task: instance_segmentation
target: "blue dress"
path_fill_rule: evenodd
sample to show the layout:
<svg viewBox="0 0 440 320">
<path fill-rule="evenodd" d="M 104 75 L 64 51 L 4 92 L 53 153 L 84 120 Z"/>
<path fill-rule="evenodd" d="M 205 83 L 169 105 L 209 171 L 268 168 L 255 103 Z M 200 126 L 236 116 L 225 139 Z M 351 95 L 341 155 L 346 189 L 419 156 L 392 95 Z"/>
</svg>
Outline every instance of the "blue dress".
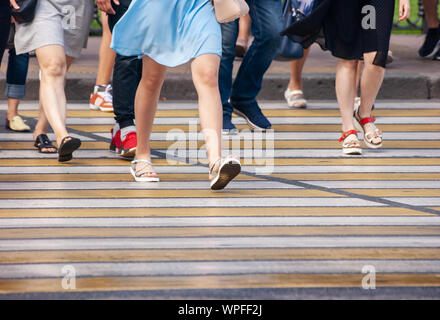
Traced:
<svg viewBox="0 0 440 320">
<path fill-rule="evenodd" d="M 125 14 L 114 27 L 111 48 L 121 55 L 126 56 L 135 56 L 146 55 L 160 64 L 170 67 L 174 67 L 185 63 L 203 54 L 216 54 L 220 56 L 222 51 L 221 29 L 219 24 L 216 20 L 213 6 L 210 0 L 134 0 Z"/>
</svg>

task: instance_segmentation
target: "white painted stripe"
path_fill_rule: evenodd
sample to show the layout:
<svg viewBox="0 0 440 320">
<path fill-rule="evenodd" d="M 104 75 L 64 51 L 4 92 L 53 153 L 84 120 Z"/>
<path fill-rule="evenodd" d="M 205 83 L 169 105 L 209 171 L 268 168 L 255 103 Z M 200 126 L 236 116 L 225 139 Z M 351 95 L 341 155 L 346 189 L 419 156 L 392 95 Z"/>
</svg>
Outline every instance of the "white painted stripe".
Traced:
<svg viewBox="0 0 440 320">
<path fill-rule="evenodd" d="M 432 188 L 440 188 L 440 181 L 394 181 L 378 180 L 374 181 L 360 180 L 353 181 L 301 181 L 309 184 L 329 188 L 340 188 L 347 189 L 345 188 L 376 189 L 409 189 Z"/>
<path fill-rule="evenodd" d="M 268 174 L 275 173 L 436 173 L 440 172 L 440 166 L 275 166 L 265 169 L 259 167 L 259 173 L 267 172 Z M 54 167 L 50 166 L 20 167 L 0 167 L 0 174 L 52 174 L 56 173 L 63 174 L 112 174 L 129 173 L 129 162 L 126 166 L 83 166 L 67 167 L 58 166 Z M 171 165 L 167 166 L 156 166 L 155 169 L 158 174 L 182 174 L 193 173 L 195 174 L 208 172 L 208 168 L 200 166 L 186 166 Z M 242 166 L 243 171 L 254 173 L 258 167 L 252 166 Z"/>
<path fill-rule="evenodd" d="M 377 150 L 369 149 L 363 149 L 363 156 L 343 156 L 342 149 L 276 149 L 272 151 L 264 149 L 260 151 L 251 149 L 243 150 L 232 149 L 228 150 L 223 150 L 223 155 L 226 156 L 229 154 L 238 155 L 242 158 L 298 158 L 379 158 L 402 157 L 419 157 L 423 156 L 425 158 L 440 157 L 440 149 L 381 149 Z M 34 150 L 1 150 L 0 155 L 0 159 L 13 158 L 36 158 L 40 159 L 45 158 L 58 158 L 57 154 L 41 154 Z M 74 152 L 74 158 L 115 158 L 119 159 L 121 158 L 108 150 L 87 150 L 81 149 Z M 180 150 L 179 156 L 184 157 L 189 155 L 191 158 L 197 158 L 206 159 L 206 153 L 204 149 L 200 150 L 190 150 L 188 155 L 184 150 Z M 171 150 L 168 155 L 169 159 L 173 159 L 175 151 Z M 155 149 L 154 151 L 165 153 L 167 149 Z M 156 158 L 153 154 L 153 158 Z"/>
<path fill-rule="evenodd" d="M 0 182 L 0 190 L 112 190 L 117 189 L 150 190 L 148 189 L 156 190 L 175 190 L 198 189 L 206 190 L 209 189 L 209 181 L 192 181 L 189 186 L 187 181 L 164 181 L 156 183 L 120 182 L 90 182 L 86 181 L 84 182 Z M 302 189 L 302 188 L 278 182 L 270 181 L 235 181 L 228 186 L 228 189 L 247 189 Z"/>
<path fill-rule="evenodd" d="M 217 237 L 195 238 L 147 238 L 143 239 L 129 238 L 89 239 L 41 239 L 33 240 L 29 239 L 17 240 L 0 240 L 0 251 L 46 250 L 102 250 L 131 249 L 177 249 L 226 248 L 230 249 L 237 248 L 333 248 L 341 247 L 354 248 L 412 247 L 410 248 L 429 247 L 436 248 L 440 247 L 440 237 L 432 236 L 407 236 L 385 237 L 376 236 L 374 237 L 336 237 Z"/>
<path fill-rule="evenodd" d="M 262 217 L 257 217 L 138 217 L 116 218 L 0 218 L 0 228 L 64 228 L 68 227 L 73 228 L 98 227 L 161 227 L 217 227 L 222 226 L 229 227 L 252 226 L 440 226 L 440 216 L 422 216 L 418 217 L 412 216 L 386 217 L 345 216 L 339 217 L 299 217 L 283 216 L 285 217 L 273 216 Z M 274 208 L 270 214 L 276 215 L 277 211 Z"/>
<path fill-rule="evenodd" d="M 32 133 L 27 133 L 9 132 L 7 133 L 0 133 L 0 142 L 19 141 L 30 142 L 34 142 L 33 135 Z M 84 141 L 93 141 L 95 140 L 88 137 L 74 133 L 69 133 L 69 135 L 73 137 L 78 138 Z M 56 139 L 53 133 L 48 133 L 47 135 L 54 145 L 56 145 Z"/>
<path fill-rule="evenodd" d="M 390 109 L 439 109 L 439 101 L 414 101 L 412 100 L 396 101 L 378 100 L 375 104 L 377 110 Z M 159 110 L 178 110 L 193 109 L 195 110 L 199 107 L 197 101 L 180 101 L 160 101 L 158 107 Z M 309 100 L 307 109 L 332 109 L 339 110 L 337 102 L 331 101 Z M 288 109 L 286 102 L 282 100 L 278 101 L 269 101 L 259 101 L 259 104 L 262 109 Z M 39 110 L 39 105 L 38 101 L 22 101 L 20 104 L 20 110 Z M 68 103 L 67 110 L 89 110 L 88 104 L 84 103 Z M 7 111 L 7 105 L 5 101 L 3 104 L 0 104 L 0 110 Z"/>
<path fill-rule="evenodd" d="M 327 260 L 313 261 L 285 261 L 281 260 L 267 261 L 260 261 L 212 261 L 190 262 L 145 262 L 123 263 L 74 263 L 69 265 L 74 267 L 76 277 L 112 277 L 135 276 L 181 276 L 235 274 L 274 274 L 285 273 L 318 274 L 356 273 L 361 277 L 364 266 L 374 266 L 376 273 L 440 273 L 440 260 L 412 260 L 394 261 L 372 260 L 342 261 Z M 57 263 L 53 264 L 20 264 L 0 265 L 0 279 L 14 279 L 58 277 L 62 279 L 65 275 L 64 268 L 66 264 Z"/>
<path fill-rule="evenodd" d="M 395 197 L 385 198 L 399 203 L 402 203 L 410 205 L 421 206 L 440 206 L 440 193 L 438 197 Z"/>
<path fill-rule="evenodd" d="M 233 207 L 275 207 L 279 206 L 288 207 L 314 207 L 318 206 L 335 207 L 352 207 L 375 206 L 385 206 L 382 204 L 361 199 L 339 198 L 228 198 L 227 193 L 224 193 L 225 198 L 180 198 L 177 200 L 174 198 L 163 198 L 111 199 L 51 199 L 50 201 L 46 199 L 22 199 L 18 200 L 0 199 L 0 208 L 104 208 L 143 208 L 166 207 L 179 207 L 183 208 L 192 207 L 220 207 L 224 208 Z"/>
<path fill-rule="evenodd" d="M 332 141 L 340 139 L 341 134 L 338 130 L 337 132 L 274 132 L 273 139 L 282 141 L 287 140 L 302 140 L 330 140 Z M 386 141 L 418 140 L 440 140 L 440 132 L 413 132 L 409 135 L 401 132 L 385 132 L 383 135 Z M 223 136 L 224 141 L 231 140 L 229 141 L 244 140 L 249 140 L 258 141 L 267 139 L 265 135 L 239 132 L 240 134 L 232 136 Z M 151 141 L 176 141 L 175 136 L 164 132 L 153 132 L 151 136 Z M 184 138 L 189 141 L 204 141 L 203 133 L 194 134 L 182 133 L 178 135 L 180 139 Z M 105 138 L 110 139 L 110 132 L 95 132 L 92 134 Z M 362 141 L 362 135 L 358 136 Z M 7 141 L 7 136 L 4 140 Z"/>
<path fill-rule="evenodd" d="M 272 125 L 285 124 L 341 124 L 341 117 L 316 117 L 312 116 L 310 117 L 268 117 Z M 377 125 L 384 124 L 440 124 L 440 117 L 378 117 L 376 123 Z M 199 124 L 199 119 L 194 117 L 156 117 L 153 123 L 157 125 L 166 124 L 178 124 L 182 125 L 195 124 Z M 108 118 L 91 118 L 71 117 L 66 120 L 68 125 L 114 124 L 114 119 L 110 117 Z M 246 124 L 245 119 L 234 116 L 232 122 L 235 124 Z"/>
</svg>

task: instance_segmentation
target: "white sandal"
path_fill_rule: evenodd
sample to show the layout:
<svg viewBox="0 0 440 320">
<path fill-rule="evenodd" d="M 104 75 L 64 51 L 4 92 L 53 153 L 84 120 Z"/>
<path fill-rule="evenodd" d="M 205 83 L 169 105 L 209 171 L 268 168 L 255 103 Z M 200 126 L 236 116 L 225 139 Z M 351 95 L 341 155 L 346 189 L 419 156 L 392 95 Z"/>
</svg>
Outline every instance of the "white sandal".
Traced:
<svg viewBox="0 0 440 320">
<path fill-rule="evenodd" d="M 302 90 L 295 90 L 291 91 L 289 88 L 285 91 L 284 95 L 287 103 L 289 107 L 294 108 L 306 108 L 307 106 L 307 101 L 304 97 L 304 94 Z"/>
<path fill-rule="evenodd" d="M 344 131 L 339 141 L 339 142 L 343 142 L 342 149 L 343 147 L 343 154 L 348 155 L 360 155 L 362 154 L 362 150 L 360 146 L 359 140 L 357 138 L 357 131 L 355 130 L 350 130 L 345 132 Z M 346 142 L 346 139 L 353 135 L 356 137 L 356 140 Z"/>
<path fill-rule="evenodd" d="M 232 180 L 240 173 L 241 169 L 241 165 L 239 160 L 231 156 L 229 156 L 224 159 L 219 158 L 211 164 L 210 169 L 210 174 L 213 175 L 213 171 L 216 164 L 220 162 L 216 175 L 211 181 L 210 186 L 212 190 L 220 190 L 225 188 L 228 183 Z"/>
<path fill-rule="evenodd" d="M 134 160 L 131 162 L 130 171 L 136 182 L 159 182 L 160 180 L 156 172 L 152 171 L 141 172 L 145 169 L 145 168 L 152 165 L 151 161 L 143 159 L 137 159 L 139 160 Z M 136 165 L 139 163 L 145 163 L 145 165 L 140 169 L 136 170 Z M 144 176 L 147 175 L 149 176 Z"/>
<path fill-rule="evenodd" d="M 377 128 L 374 123 L 376 119 L 372 116 L 365 118 L 360 118 L 359 114 L 359 110 L 358 108 L 355 112 L 354 117 L 354 124 L 355 128 L 363 133 L 364 137 L 364 141 L 368 148 L 377 149 L 382 147 L 383 138 L 382 133 L 382 131 Z M 366 125 L 368 124 L 371 123 L 374 129 L 371 131 L 366 131 L 365 126 Z M 380 143 L 374 143 L 372 142 L 376 139 L 380 139 Z"/>
</svg>

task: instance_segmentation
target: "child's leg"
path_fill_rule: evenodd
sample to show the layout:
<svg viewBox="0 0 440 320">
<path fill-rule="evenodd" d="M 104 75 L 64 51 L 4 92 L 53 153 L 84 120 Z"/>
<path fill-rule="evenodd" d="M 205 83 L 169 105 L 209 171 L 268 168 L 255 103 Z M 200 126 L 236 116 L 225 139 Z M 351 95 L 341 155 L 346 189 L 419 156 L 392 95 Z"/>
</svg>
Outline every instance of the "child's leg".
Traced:
<svg viewBox="0 0 440 320">
<path fill-rule="evenodd" d="M 198 94 L 199 102 L 199 110 L 201 126 L 204 134 L 205 135 L 206 147 L 210 164 L 214 163 L 221 155 L 222 106 L 218 84 L 218 73 L 220 61 L 220 56 L 213 54 L 207 54 L 198 57 L 192 61 L 191 65 L 193 81 Z"/>
</svg>

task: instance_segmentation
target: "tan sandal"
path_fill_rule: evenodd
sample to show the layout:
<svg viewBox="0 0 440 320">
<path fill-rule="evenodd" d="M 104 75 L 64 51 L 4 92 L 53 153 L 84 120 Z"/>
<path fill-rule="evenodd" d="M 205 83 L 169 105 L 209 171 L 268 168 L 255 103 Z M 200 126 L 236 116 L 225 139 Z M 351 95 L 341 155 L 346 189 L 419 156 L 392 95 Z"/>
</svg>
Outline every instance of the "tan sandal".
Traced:
<svg viewBox="0 0 440 320">
<path fill-rule="evenodd" d="M 241 165 L 239 160 L 231 156 L 229 156 L 224 159 L 219 158 L 210 165 L 210 175 L 215 177 L 211 178 L 210 186 L 212 190 L 220 190 L 225 188 L 228 183 L 232 180 L 240 173 L 241 169 Z M 214 170 L 217 163 L 219 163 L 217 170 Z"/>
</svg>

